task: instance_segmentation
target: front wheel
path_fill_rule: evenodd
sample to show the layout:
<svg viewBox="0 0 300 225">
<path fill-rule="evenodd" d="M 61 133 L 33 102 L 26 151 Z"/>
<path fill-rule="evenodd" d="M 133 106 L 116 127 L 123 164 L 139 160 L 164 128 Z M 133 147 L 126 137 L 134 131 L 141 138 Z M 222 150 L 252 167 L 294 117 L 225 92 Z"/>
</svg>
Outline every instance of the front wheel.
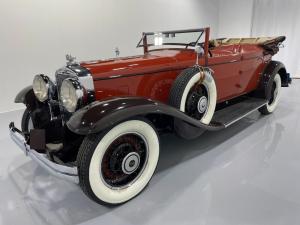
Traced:
<svg viewBox="0 0 300 225">
<path fill-rule="evenodd" d="M 281 78 L 279 74 L 276 74 L 273 80 L 272 86 L 271 87 L 271 91 L 269 100 L 267 104 L 259 109 L 259 110 L 263 115 L 267 115 L 273 112 L 276 108 L 278 104 L 281 90 Z"/>
<path fill-rule="evenodd" d="M 123 203 L 131 199 L 137 195 L 143 190 L 150 180 L 156 168 L 159 156 L 159 141 L 157 133 L 150 123 L 142 120 L 129 120 L 119 124 L 108 131 L 103 133 L 88 135 L 84 140 L 79 150 L 77 159 L 79 175 L 80 185 L 86 195 L 96 202 L 112 205 Z"/>
<path fill-rule="evenodd" d="M 26 108 L 23 114 L 21 122 L 21 126 L 22 132 L 27 133 L 29 133 L 31 129 L 34 129 L 30 111 Z"/>
</svg>

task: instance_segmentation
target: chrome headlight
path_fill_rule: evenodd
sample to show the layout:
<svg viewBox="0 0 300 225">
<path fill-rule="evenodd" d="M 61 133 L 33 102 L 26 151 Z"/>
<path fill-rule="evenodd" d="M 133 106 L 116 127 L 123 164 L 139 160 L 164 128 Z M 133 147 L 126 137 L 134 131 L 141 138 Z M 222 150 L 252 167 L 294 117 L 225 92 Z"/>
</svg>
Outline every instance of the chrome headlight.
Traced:
<svg viewBox="0 0 300 225">
<path fill-rule="evenodd" d="M 33 82 L 33 91 L 37 99 L 41 102 L 43 102 L 47 100 L 48 99 L 49 89 L 51 81 L 50 81 L 49 77 L 46 76 L 42 74 L 35 76 Z"/>
<path fill-rule="evenodd" d="M 62 104 L 67 111 L 70 112 L 75 112 L 75 111 L 81 104 L 83 100 L 84 92 L 84 90 L 78 81 L 74 79 L 70 78 L 66 79 L 62 82 L 62 83 L 60 91 L 60 99 L 62 102 Z"/>
</svg>

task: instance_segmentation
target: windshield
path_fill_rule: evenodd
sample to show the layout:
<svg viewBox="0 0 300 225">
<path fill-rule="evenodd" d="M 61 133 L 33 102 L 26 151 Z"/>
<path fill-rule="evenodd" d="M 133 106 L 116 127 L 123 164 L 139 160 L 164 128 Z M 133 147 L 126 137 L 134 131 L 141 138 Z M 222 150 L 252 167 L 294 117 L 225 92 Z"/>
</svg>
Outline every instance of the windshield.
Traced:
<svg viewBox="0 0 300 225">
<path fill-rule="evenodd" d="M 138 47 L 143 47 L 148 46 L 146 47 L 160 48 L 163 46 L 173 46 L 173 45 L 185 47 L 192 46 L 194 46 L 200 42 L 202 42 L 201 38 L 204 31 L 203 29 L 193 29 L 189 30 L 183 30 L 171 31 L 151 32 L 143 33 L 143 36 L 139 42 L 137 46 Z"/>
</svg>

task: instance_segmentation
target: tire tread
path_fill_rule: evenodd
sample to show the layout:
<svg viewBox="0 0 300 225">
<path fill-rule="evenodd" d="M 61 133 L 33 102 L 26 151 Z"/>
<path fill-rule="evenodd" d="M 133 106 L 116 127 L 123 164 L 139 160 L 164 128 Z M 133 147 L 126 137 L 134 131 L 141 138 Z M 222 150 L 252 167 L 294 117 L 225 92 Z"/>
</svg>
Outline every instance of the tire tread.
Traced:
<svg viewBox="0 0 300 225">
<path fill-rule="evenodd" d="M 189 81 L 195 74 L 199 72 L 199 69 L 195 67 L 191 67 L 193 68 L 188 68 L 182 71 L 178 77 L 177 77 L 172 86 L 170 91 L 169 98 L 169 104 L 174 107 L 179 109 L 180 107 L 181 100 L 185 87 Z"/>
<path fill-rule="evenodd" d="M 273 113 L 274 112 L 270 112 L 267 107 L 267 105 L 265 105 L 257 110 L 263 115 L 268 115 Z M 276 75 L 278 75 L 277 73 Z M 274 81 L 274 78 L 273 79 Z"/>
<path fill-rule="evenodd" d="M 95 149 L 98 143 L 102 138 L 104 135 L 104 133 L 100 133 L 96 134 L 90 134 L 85 137 L 79 149 L 77 157 L 78 174 L 79 178 L 79 185 L 85 194 L 92 200 L 103 205 L 107 205 L 108 206 L 112 205 L 98 199 L 93 192 L 90 185 L 89 184 L 89 164 Z"/>
</svg>

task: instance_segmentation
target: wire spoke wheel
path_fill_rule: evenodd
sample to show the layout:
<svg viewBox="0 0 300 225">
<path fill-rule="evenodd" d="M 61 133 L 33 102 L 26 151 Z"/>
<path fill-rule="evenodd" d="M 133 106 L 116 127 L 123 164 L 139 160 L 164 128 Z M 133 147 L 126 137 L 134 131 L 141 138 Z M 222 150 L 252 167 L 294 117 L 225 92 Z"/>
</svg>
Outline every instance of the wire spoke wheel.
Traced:
<svg viewBox="0 0 300 225">
<path fill-rule="evenodd" d="M 191 90 L 188 94 L 185 108 L 185 112 L 190 116 L 198 120 L 202 120 L 201 119 L 205 114 L 207 110 L 208 104 L 208 94 L 206 89 L 204 85 L 200 85 L 196 84 Z"/>
<path fill-rule="evenodd" d="M 77 158 L 78 167 L 79 183 L 85 194 L 95 201 L 101 203 L 112 205 L 123 203 L 138 195 L 146 186 L 152 177 L 158 162 L 159 154 L 159 138 L 154 126 L 148 120 L 135 119 L 122 122 L 112 127 L 107 131 L 88 135 L 84 140 L 79 150 Z"/>
<path fill-rule="evenodd" d="M 103 157 L 101 164 L 101 173 L 103 181 L 111 188 L 123 188 L 129 185 L 137 179 L 141 173 L 146 163 L 148 154 L 148 146 L 143 137 L 137 134 L 126 134 L 117 138 L 108 148 L 106 152 Z"/>
</svg>

